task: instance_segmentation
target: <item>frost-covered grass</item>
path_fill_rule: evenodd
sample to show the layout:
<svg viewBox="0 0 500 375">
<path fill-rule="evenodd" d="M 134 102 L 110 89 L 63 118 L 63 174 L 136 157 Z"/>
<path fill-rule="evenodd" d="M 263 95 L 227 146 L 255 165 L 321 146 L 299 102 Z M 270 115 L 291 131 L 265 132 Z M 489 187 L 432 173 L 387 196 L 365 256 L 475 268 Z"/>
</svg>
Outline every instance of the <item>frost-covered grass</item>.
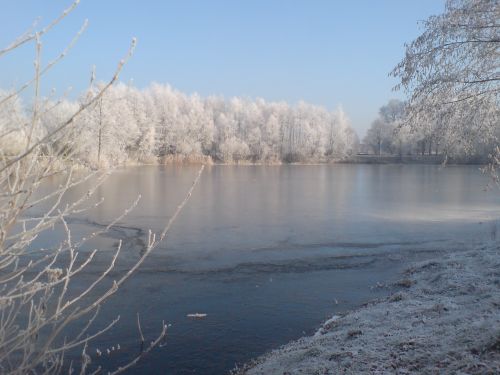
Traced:
<svg viewBox="0 0 500 375">
<path fill-rule="evenodd" d="M 314 336 L 300 339 L 261 357 L 234 372 L 240 374 L 382 374 L 389 373 L 408 374 L 434 373 L 481 374 L 500 374 L 500 244 L 496 242 L 469 251 L 451 252 L 444 256 L 414 264 L 405 273 L 397 284 L 399 290 L 385 299 L 372 302 L 359 309 L 327 320 Z"/>
</svg>

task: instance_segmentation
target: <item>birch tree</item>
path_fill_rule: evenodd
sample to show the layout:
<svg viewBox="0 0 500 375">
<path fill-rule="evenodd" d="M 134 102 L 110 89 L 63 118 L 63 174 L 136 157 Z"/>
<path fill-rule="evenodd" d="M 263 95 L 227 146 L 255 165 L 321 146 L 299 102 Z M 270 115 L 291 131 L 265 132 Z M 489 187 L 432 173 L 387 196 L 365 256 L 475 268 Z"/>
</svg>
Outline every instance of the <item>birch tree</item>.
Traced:
<svg viewBox="0 0 500 375">
<path fill-rule="evenodd" d="M 500 2 L 496 0 L 446 0 L 444 13 L 429 18 L 423 23 L 424 31 L 419 37 L 407 45 L 404 59 L 390 73 L 401 81 L 395 89 L 403 89 L 408 95 L 408 121 L 412 127 L 417 128 L 440 122 L 440 130 L 448 135 L 448 142 L 456 144 L 467 153 L 473 152 L 474 147 L 490 144 L 498 149 L 499 106 L 500 74 Z"/>
</svg>

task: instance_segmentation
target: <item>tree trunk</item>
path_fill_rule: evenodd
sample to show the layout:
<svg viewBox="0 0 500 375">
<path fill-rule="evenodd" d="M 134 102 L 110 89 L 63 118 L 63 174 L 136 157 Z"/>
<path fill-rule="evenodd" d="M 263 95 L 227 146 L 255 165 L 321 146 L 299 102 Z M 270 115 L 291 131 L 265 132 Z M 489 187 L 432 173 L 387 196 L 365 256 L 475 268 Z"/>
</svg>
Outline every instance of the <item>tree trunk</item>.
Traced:
<svg viewBox="0 0 500 375">
<path fill-rule="evenodd" d="M 102 97 L 101 100 L 99 102 L 99 122 L 98 141 L 98 152 L 97 159 L 98 167 L 100 164 L 101 157 L 102 137 Z"/>
</svg>

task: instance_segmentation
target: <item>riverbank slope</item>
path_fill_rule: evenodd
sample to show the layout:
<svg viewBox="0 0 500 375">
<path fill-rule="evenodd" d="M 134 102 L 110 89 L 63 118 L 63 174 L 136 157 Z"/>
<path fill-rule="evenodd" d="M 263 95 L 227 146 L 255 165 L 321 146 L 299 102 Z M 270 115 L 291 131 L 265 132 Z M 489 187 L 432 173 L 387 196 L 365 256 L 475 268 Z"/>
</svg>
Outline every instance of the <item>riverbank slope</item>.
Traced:
<svg viewBox="0 0 500 375">
<path fill-rule="evenodd" d="M 400 374 L 441 373 L 500 374 L 500 245 L 498 241 L 466 252 L 451 252 L 444 256 L 414 264 L 407 270 L 398 284 L 400 290 L 382 300 L 372 302 L 355 311 L 349 312 L 342 316 L 336 316 L 324 323 L 314 336 L 304 338 L 286 345 L 257 359 L 234 372 L 240 374 L 377 374 L 396 373 Z"/>
</svg>

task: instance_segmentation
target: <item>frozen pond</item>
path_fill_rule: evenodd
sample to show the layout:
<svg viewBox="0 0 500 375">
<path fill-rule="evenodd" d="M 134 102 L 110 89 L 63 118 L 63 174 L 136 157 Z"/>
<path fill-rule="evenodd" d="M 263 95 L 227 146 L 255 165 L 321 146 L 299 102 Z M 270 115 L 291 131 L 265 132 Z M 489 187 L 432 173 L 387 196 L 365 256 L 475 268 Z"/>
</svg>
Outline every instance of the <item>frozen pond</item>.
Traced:
<svg viewBox="0 0 500 375">
<path fill-rule="evenodd" d="M 399 278 L 398 274 L 408 262 L 448 248 L 463 248 L 488 239 L 495 233 L 496 220 L 500 215 L 500 196 L 497 191 L 483 191 L 488 181 L 475 166 L 452 166 L 445 168 L 427 165 L 289 165 L 285 166 L 215 166 L 206 168 L 193 196 L 173 226 L 168 238 L 151 256 L 142 267 L 107 304 L 100 315 L 102 324 L 120 313 L 121 319 L 113 331 L 92 344 L 90 352 L 120 343 L 121 350 L 93 360 L 109 369 L 138 352 L 138 335 L 135 322 L 137 313 L 141 314 L 145 336 L 150 340 L 160 330 L 162 320 L 171 324 L 165 346 L 154 351 L 134 369 L 133 373 L 204 374 L 221 374 L 241 363 L 299 337 L 314 332 L 323 321 L 335 313 L 341 312 L 388 293 L 387 289 L 370 287 Z M 197 172 L 196 166 L 143 166 L 121 169 L 112 174 L 96 193 L 106 199 L 98 208 L 72 220 L 75 237 L 93 231 L 117 216 L 141 193 L 142 198 L 138 206 L 114 229 L 93 244 L 106 251 L 111 250 L 119 238 L 125 239 L 123 254 L 117 273 L 139 258 L 148 228 L 159 232 L 184 196 Z M 105 256 L 95 262 L 85 277 L 94 277 L 97 271 L 105 266 Z M 57 228 L 38 240 L 38 244 L 48 245 L 59 234 Z M 185 315 L 198 312 L 208 314 L 204 320 L 190 320 Z"/>
</svg>

